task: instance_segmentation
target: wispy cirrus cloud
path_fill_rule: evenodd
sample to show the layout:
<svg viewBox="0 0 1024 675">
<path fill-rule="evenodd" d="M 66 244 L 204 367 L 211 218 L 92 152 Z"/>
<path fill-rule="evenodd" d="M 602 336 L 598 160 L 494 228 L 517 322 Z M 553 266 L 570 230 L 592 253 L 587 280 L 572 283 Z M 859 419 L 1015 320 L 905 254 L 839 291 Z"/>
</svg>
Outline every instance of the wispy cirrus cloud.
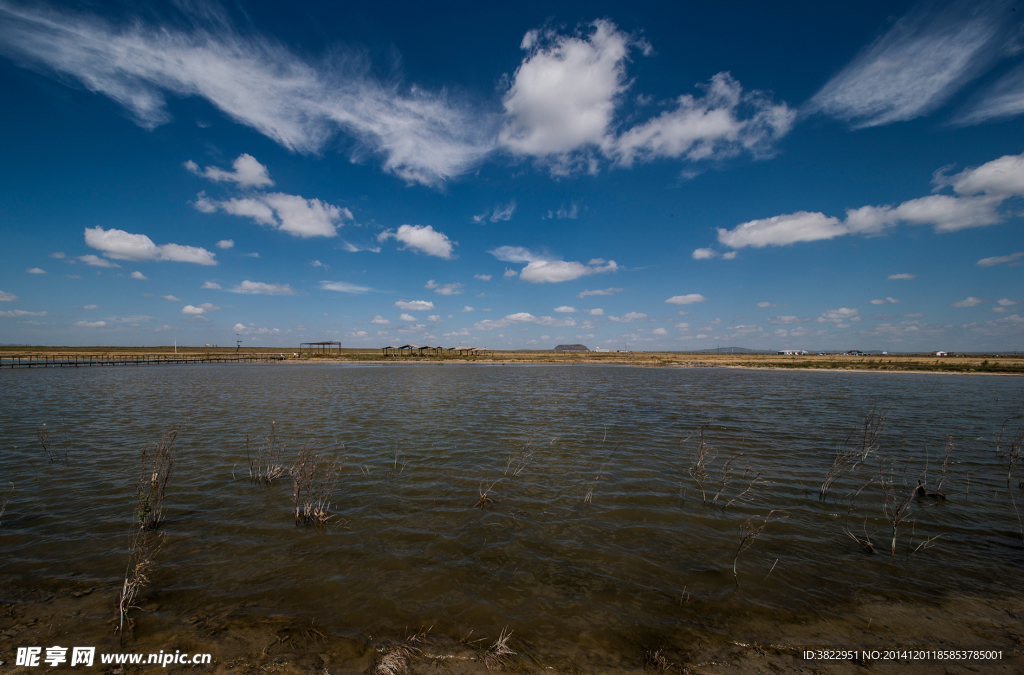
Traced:
<svg viewBox="0 0 1024 675">
<path fill-rule="evenodd" d="M 948 101 L 956 92 L 1014 51 L 1014 33 L 1020 29 L 1020 18 L 1013 18 L 1008 0 L 966 1 L 954 2 L 922 2 L 900 19 L 881 37 L 865 49 L 813 97 L 806 106 L 807 112 L 821 112 L 848 122 L 857 129 L 913 119 L 930 113 Z M 1000 95 L 994 92 L 988 99 L 983 98 L 972 110 L 959 118 L 964 124 L 981 121 L 995 115 L 1006 114 L 1007 104 L 999 104 Z"/>
<path fill-rule="evenodd" d="M 990 267 L 1002 264 L 1020 264 L 1017 261 L 1024 256 L 1024 252 L 1018 252 L 1004 256 L 997 256 L 980 259 L 976 264 L 983 267 Z"/>
<path fill-rule="evenodd" d="M 444 91 L 437 92 L 374 79 L 363 57 L 353 52 L 334 58 L 315 59 L 297 54 L 275 40 L 250 31 L 243 35 L 232 27 L 229 19 L 215 7 L 193 12 L 190 5 L 178 4 L 181 13 L 160 24 L 138 20 L 116 24 L 96 15 L 42 6 L 0 5 L 0 49 L 25 66 L 71 78 L 124 106 L 139 125 L 150 130 L 171 120 L 166 103 L 167 95 L 203 98 L 233 120 L 250 127 L 288 149 L 304 153 L 317 153 L 341 132 L 356 140 L 354 156 L 379 155 L 385 170 L 409 182 L 437 185 L 467 170 L 494 149 L 494 125 L 490 117 Z"/>
<path fill-rule="evenodd" d="M 336 281 L 329 281 L 325 280 L 319 282 L 321 290 L 326 290 L 351 294 L 362 294 L 373 291 L 372 287 L 367 287 L 354 284 L 348 282 Z"/>
</svg>

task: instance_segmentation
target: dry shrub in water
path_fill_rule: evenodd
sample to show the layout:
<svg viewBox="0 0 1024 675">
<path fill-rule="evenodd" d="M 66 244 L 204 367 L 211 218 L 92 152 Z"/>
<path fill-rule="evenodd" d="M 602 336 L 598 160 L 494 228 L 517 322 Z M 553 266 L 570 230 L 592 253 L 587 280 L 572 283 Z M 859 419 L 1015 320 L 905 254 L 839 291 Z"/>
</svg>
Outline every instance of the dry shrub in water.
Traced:
<svg viewBox="0 0 1024 675">
<path fill-rule="evenodd" d="M 118 621 L 119 643 L 123 642 L 126 621 L 130 630 L 134 623 L 127 615 L 131 609 L 137 609 L 136 602 L 142 589 L 149 584 L 149 575 L 154 565 L 155 557 L 165 542 L 162 534 L 151 535 L 145 526 L 132 527 L 129 550 L 129 557 L 122 588 L 118 597 Z"/>
<path fill-rule="evenodd" d="M 37 437 L 42 448 L 50 463 L 59 460 L 66 466 L 68 465 L 70 451 L 73 450 L 72 442 L 66 421 L 62 417 L 62 427 L 60 432 L 54 432 L 44 423 L 40 427 L 37 432 Z M 63 448 L 63 456 L 62 458 L 58 448 L 54 447 L 54 441 L 62 441 Z M 60 436 L 55 436 L 56 433 L 60 433 Z"/>
<path fill-rule="evenodd" d="M 246 449 L 249 466 L 249 475 L 251 482 L 259 484 L 270 485 L 277 481 L 284 473 L 280 458 L 284 450 L 283 442 L 278 441 L 276 434 L 276 422 L 272 421 L 270 433 L 259 446 L 254 449 L 248 433 L 246 439 Z"/>
<path fill-rule="evenodd" d="M 318 444 L 314 441 L 308 441 L 298 450 L 295 462 L 289 471 L 293 481 L 293 499 L 296 525 L 307 524 L 322 526 L 331 520 L 330 509 L 332 499 L 340 477 L 340 467 L 337 461 L 322 456 L 318 451 Z"/>
<path fill-rule="evenodd" d="M 137 489 L 138 506 L 136 512 L 136 518 L 144 529 L 157 529 L 164 520 L 163 506 L 167 485 L 173 472 L 175 445 L 177 436 L 181 430 L 180 425 L 163 434 L 160 441 L 145 446 L 141 452 L 141 473 Z"/>
<path fill-rule="evenodd" d="M 753 517 L 747 519 L 741 529 L 742 535 L 734 558 L 733 571 L 735 583 L 738 585 L 738 560 L 741 554 L 749 548 L 766 527 L 769 519 L 778 510 L 773 508 L 764 518 L 763 522 L 759 525 L 755 526 Z"/>
<path fill-rule="evenodd" d="M 696 482 L 700 490 L 702 497 L 702 505 L 707 506 L 707 499 L 705 487 L 708 477 L 708 470 L 707 465 L 714 459 L 715 455 L 714 449 L 706 442 L 706 430 L 715 418 L 710 418 L 699 428 L 699 436 L 697 449 L 693 465 L 689 468 L 688 473 L 692 479 Z"/>
<path fill-rule="evenodd" d="M 9 489 L 3 500 L 0 504 L 0 517 L 1 519 L 8 504 L 10 500 L 10 495 L 13 494 L 14 488 L 13 482 L 11 482 Z M 2 521 L 0 521 L 0 526 L 2 526 Z"/>
<path fill-rule="evenodd" d="M 886 476 L 882 462 L 879 462 L 879 468 L 878 479 L 881 486 L 883 497 L 883 512 L 890 525 L 892 536 L 890 560 L 894 557 L 895 553 L 899 526 L 905 518 L 917 492 L 917 488 L 908 488 L 904 485 L 902 490 L 895 482 L 892 468 Z"/>
<path fill-rule="evenodd" d="M 852 430 L 844 440 L 839 443 L 834 460 L 826 475 L 819 492 L 819 500 L 824 501 L 830 488 L 847 470 L 854 469 L 860 464 L 866 461 L 870 455 L 878 450 L 877 440 L 881 433 L 889 412 L 889 407 L 880 409 L 875 405 L 866 416 L 862 424 Z"/>
<path fill-rule="evenodd" d="M 1017 517 L 1022 540 L 1024 544 L 1024 523 L 1017 505 L 1012 484 L 1014 471 L 1017 465 L 1024 456 L 1024 427 L 1018 427 L 1012 435 L 1006 435 L 1005 424 L 997 441 L 997 452 L 1001 453 L 1007 463 L 1007 489 L 1008 495 Z M 1024 481 L 1020 481 L 1018 487 L 1024 489 Z"/>
</svg>

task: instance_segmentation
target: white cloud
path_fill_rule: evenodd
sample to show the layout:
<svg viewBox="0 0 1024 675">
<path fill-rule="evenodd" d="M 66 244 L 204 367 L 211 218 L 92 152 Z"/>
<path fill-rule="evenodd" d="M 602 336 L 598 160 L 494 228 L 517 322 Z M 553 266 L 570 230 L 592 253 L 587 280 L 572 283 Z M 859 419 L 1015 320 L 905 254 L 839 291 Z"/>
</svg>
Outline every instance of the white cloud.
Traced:
<svg viewBox="0 0 1024 675">
<path fill-rule="evenodd" d="M 97 321 L 93 322 L 85 321 L 78 321 L 72 324 L 74 327 L 83 328 L 99 328 L 104 327 L 107 325 L 105 321 Z"/>
<path fill-rule="evenodd" d="M 26 272 L 30 274 L 46 274 L 48 273 L 44 270 L 40 268 L 36 267 L 33 268 L 28 268 L 27 267 Z"/>
<path fill-rule="evenodd" d="M 1024 252 L 1018 252 L 1005 256 L 998 256 L 980 259 L 976 264 L 979 266 L 988 267 L 994 266 L 1006 263 L 1013 263 L 1015 262 L 1024 256 Z"/>
<path fill-rule="evenodd" d="M 810 320 L 808 319 L 802 319 L 799 317 L 791 315 L 786 315 L 782 316 L 775 316 L 767 318 L 767 322 L 776 325 L 791 325 L 803 323 Z"/>
<path fill-rule="evenodd" d="M 88 305 L 86 305 L 82 307 L 82 309 L 87 310 L 93 310 L 98 309 L 98 305 L 92 304 Z"/>
<path fill-rule="evenodd" d="M 12 293 L 0 291 L 0 302 L 11 302 L 19 300 L 18 296 Z"/>
<path fill-rule="evenodd" d="M 1018 301 L 1014 301 L 1009 299 L 1001 299 L 996 303 L 1003 307 L 1013 306 L 1019 304 Z"/>
<path fill-rule="evenodd" d="M 295 295 L 296 291 L 287 284 L 274 284 L 244 280 L 240 284 L 229 290 L 234 293 L 257 295 Z"/>
<path fill-rule="evenodd" d="M 670 304 L 684 305 L 697 303 L 706 301 L 706 297 L 700 294 L 688 294 L 686 295 L 681 295 L 673 296 L 665 300 L 664 302 Z"/>
<path fill-rule="evenodd" d="M 371 323 L 379 325 L 390 325 L 390 320 L 384 318 L 378 314 L 371 320 Z"/>
<path fill-rule="evenodd" d="M 138 271 L 135 271 L 130 274 L 130 278 L 140 280 L 145 280 L 149 279 L 145 275 Z"/>
<path fill-rule="evenodd" d="M 941 4 L 922 3 L 894 24 L 887 33 L 864 50 L 813 97 L 807 107 L 847 121 L 859 128 L 882 125 L 926 115 L 940 106 L 968 82 L 984 72 L 1004 54 L 1013 26 L 1004 3 L 979 3 L 958 2 Z"/>
<path fill-rule="evenodd" d="M 899 303 L 900 301 L 892 297 L 887 297 L 884 299 L 872 299 L 871 304 L 879 305 L 888 303 L 895 304 Z"/>
<path fill-rule="evenodd" d="M 497 205 L 491 212 L 488 219 L 488 212 L 473 216 L 473 221 L 478 224 L 486 219 L 491 222 L 510 221 L 516 209 L 516 200 L 512 199 L 507 205 Z"/>
<path fill-rule="evenodd" d="M 305 153 L 318 153 L 341 131 L 356 139 L 352 157 L 381 156 L 384 170 L 406 180 L 435 186 L 468 170 L 494 148 L 494 128 L 487 118 L 445 91 L 435 92 L 372 78 L 366 58 L 350 51 L 331 58 L 304 57 L 287 49 L 282 43 L 247 30 L 244 35 L 234 30 L 225 14 L 211 6 L 178 5 L 184 15 L 172 23 L 153 25 L 137 20 L 116 25 L 89 14 L 38 7 L 3 5 L 0 35 L 6 51 L 23 63 L 80 81 L 90 91 L 102 93 L 127 108 L 138 124 L 150 129 L 170 121 L 165 95 L 202 97 L 234 121 L 248 126 L 290 150 Z"/>
<path fill-rule="evenodd" d="M 656 328 L 651 331 L 652 335 L 657 335 L 661 336 L 669 334 L 668 333 L 668 332 L 665 328 L 661 327 L 657 327 L 659 328 Z"/>
<path fill-rule="evenodd" d="M 221 290 L 222 287 L 216 282 L 206 281 L 201 288 L 205 289 L 214 290 Z"/>
<path fill-rule="evenodd" d="M 254 337 L 269 337 L 284 336 L 292 333 L 291 329 L 282 330 L 275 328 L 258 327 L 254 322 L 247 325 L 240 323 L 236 323 L 231 332 Z"/>
<path fill-rule="evenodd" d="M 916 274 L 902 273 L 898 273 L 896 274 L 892 274 L 887 277 L 888 280 L 910 280 L 916 278 Z"/>
<path fill-rule="evenodd" d="M 463 309 L 457 311 L 464 313 L 468 313 L 476 310 L 472 307 L 467 305 L 463 307 Z M 483 310 L 486 311 L 490 311 L 488 310 Z"/>
<path fill-rule="evenodd" d="M 196 316 L 206 314 L 220 309 L 220 307 L 210 303 L 204 303 L 198 306 L 186 305 L 181 311 L 182 314 Z"/>
<path fill-rule="evenodd" d="M 578 297 L 582 299 L 589 296 L 610 296 L 623 291 L 625 289 L 619 288 L 606 288 L 608 289 L 596 290 L 585 290 L 578 294 Z"/>
<path fill-rule="evenodd" d="M 453 247 L 458 242 L 453 242 L 444 234 L 434 230 L 432 226 L 410 225 L 406 224 L 399 227 L 397 231 L 387 230 L 380 233 L 377 238 L 380 243 L 392 238 L 404 243 L 403 249 L 412 249 L 433 256 L 448 259 L 452 257 Z"/>
<path fill-rule="evenodd" d="M 233 198 L 223 201 L 211 201 L 201 192 L 194 204 L 197 209 L 206 213 L 211 213 L 219 209 L 233 215 L 250 218 L 259 224 L 272 227 L 300 238 L 325 237 L 333 237 L 337 235 L 337 229 L 344 221 L 353 219 L 351 211 L 347 208 L 332 205 L 315 198 L 306 199 L 301 196 L 278 193 L 259 194 L 241 198 Z"/>
<path fill-rule="evenodd" d="M 952 303 L 950 306 L 957 308 L 969 308 L 990 302 L 988 300 L 971 297 L 966 298 L 966 299 Z"/>
<path fill-rule="evenodd" d="M 474 279 L 475 278 L 482 281 L 489 281 L 493 278 L 492 277 L 491 275 L 477 274 L 479 275 L 474 275 Z"/>
<path fill-rule="evenodd" d="M 216 247 L 223 249 L 230 249 L 234 247 L 234 241 L 230 239 L 224 239 L 226 240 L 221 240 L 217 242 Z"/>
<path fill-rule="evenodd" d="M 579 214 L 579 202 L 572 201 L 567 209 L 563 203 L 557 210 L 549 210 L 544 218 L 550 219 L 554 218 L 561 219 L 577 219 Z"/>
<path fill-rule="evenodd" d="M 503 278 L 509 278 L 516 277 L 518 276 L 518 272 L 514 270 L 507 268 L 503 274 Z"/>
<path fill-rule="evenodd" d="M 433 280 L 429 280 L 425 286 L 428 289 L 433 289 L 435 293 L 447 296 L 462 294 L 465 291 L 461 290 L 464 285 L 460 283 L 438 284 Z"/>
<path fill-rule="evenodd" d="M 108 260 L 89 253 L 88 255 L 78 256 L 78 260 L 82 261 L 88 265 L 103 268 L 119 268 L 119 265 Z"/>
<path fill-rule="evenodd" d="M 361 286 L 347 282 L 340 282 L 323 280 L 319 282 L 321 290 L 326 290 L 352 294 L 362 294 L 373 290 L 373 288 Z"/>
<path fill-rule="evenodd" d="M 400 309 L 410 311 L 420 311 L 433 310 L 434 308 L 433 302 L 420 300 L 414 301 L 407 301 L 401 300 L 394 303 L 394 306 Z"/>
<path fill-rule="evenodd" d="M 528 263 L 532 262 L 550 260 L 550 257 L 533 251 L 524 247 L 516 246 L 502 246 L 489 251 L 489 252 L 500 261 L 514 263 Z"/>
<path fill-rule="evenodd" d="M 818 323 L 822 323 L 831 322 L 841 327 L 845 327 L 851 322 L 860 322 L 859 310 L 852 308 L 837 308 L 839 309 L 825 310 L 817 320 Z"/>
<path fill-rule="evenodd" d="M 271 186 L 275 183 L 270 179 L 267 167 L 258 162 L 255 158 L 248 154 L 244 153 L 236 158 L 232 165 L 234 171 L 226 171 L 217 167 L 210 166 L 201 172 L 196 163 L 190 160 L 184 163 L 186 169 L 195 174 L 203 176 L 216 182 L 232 182 L 241 187 L 266 187 Z"/>
<path fill-rule="evenodd" d="M 608 316 L 609 320 L 617 322 L 631 322 L 642 321 L 648 317 L 646 313 L 630 312 L 620 317 Z"/>
<path fill-rule="evenodd" d="M 38 317 L 45 316 L 48 312 L 34 312 L 23 310 L 0 310 L 0 317 L 9 318 L 19 318 L 29 316 L 33 316 Z"/>
<path fill-rule="evenodd" d="M 698 98 L 688 94 L 678 97 L 675 108 L 666 111 L 657 117 L 626 131 L 614 141 L 611 151 L 621 166 L 631 166 L 636 159 L 675 158 L 684 157 L 692 161 L 733 156 L 745 150 L 757 157 L 769 155 L 773 144 L 791 129 L 797 114 L 784 103 L 774 105 L 767 94 L 756 91 L 744 93 L 741 84 L 727 72 L 719 72 L 705 87 L 705 96 Z M 740 111 L 747 112 L 747 117 L 741 120 Z"/>
<path fill-rule="evenodd" d="M 441 316 L 436 314 L 434 315 L 429 315 L 427 318 L 428 321 L 433 322 L 441 322 L 442 320 Z"/>
<path fill-rule="evenodd" d="M 757 307 L 760 308 L 766 308 L 775 307 L 779 306 L 777 304 L 765 301 L 764 301 L 757 303 Z"/>
<path fill-rule="evenodd" d="M 174 302 L 179 302 L 182 301 L 178 298 L 172 295 L 163 295 L 162 298 L 169 301 Z"/>
<path fill-rule="evenodd" d="M 614 260 L 604 265 L 584 265 L 578 262 L 570 262 L 558 260 L 553 261 L 537 261 L 531 262 L 519 272 L 520 278 L 531 283 L 555 283 L 567 281 L 594 274 L 612 272 L 617 271 L 618 267 Z"/>
<path fill-rule="evenodd" d="M 92 248 L 102 251 L 107 258 L 136 261 L 160 260 L 195 263 L 202 265 L 216 265 L 215 254 L 203 248 L 170 244 L 158 246 L 146 235 L 129 233 L 125 231 L 112 228 L 105 231 L 100 225 L 93 228 L 84 228 L 85 243 Z"/>
<path fill-rule="evenodd" d="M 491 330 L 526 323 L 549 327 L 571 327 L 576 325 L 575 321 L 571 318 L 559 319 L 544 316 L 538 317 L 528 313 L 522 312 L 520 313 L 510 314 L 499 320 L 486 320 L 475 323 L 472 327 L 477 330 Z"/>
<path fill-rule="evenodd" d="M 561 306 L 554 309 L 555 313 L 574 313 L 577 311 L 574 307 L 568 306 Z"/>
<path fill-rule="evenodd" d="M 63 252 L 53 252 L 48 255 L 52 258 L 58 259 L 62 259 L 66 258 L 66 254 Z"/>
<path fill-rule="evenodd" d="M 828 239 L 847 234 L 847 229 L 843 227 L 838 218 L 828 217 L 820 212 L 800 212 L 745 222 L 730 230 L 718 228 L 718 238 L 719 242 L 732 248 L 778 246 L 801 242 Z"/>
<path fill-rule="evenodd" d="M 705 96 L 682 95 L 675 102 L 675 107 L 616 136 L 613 131 L 615 112 L 631 82 L 625 73 L 630 50 L 638 46 L 646 55 L 652 51 L 646 43 L 624 33 L 608 20 L 592 22 L 589 34 L 560 35 L 551 30 L 527 32 L 521 46 L 527 53 L 504 97 L 505 120 L 499 135 L 500 144 L 514 154 L 542 158 L 556 175 L 578 170 L 597 171 L 595 150 L 622 166 L 631 166 L 635 161 L 685 157 L 691 160 L 731 156 L 746 149 L 756 155 L 766 154 L 772 142 L 789 131 L 796 114 L 784 104 L 774 106 L 767 95 L 757 91 L 744 94 L 739 83 L 727 73 L 716 74 L 705 88 Z"/>
<path fill-rule="evenodd" d="M 416 317 L 406 313 L 402 313 L 399 318 L 401 321 L 410 322 L 414 322 L 417 320 Z"/>
<path fill-rule="evenodd" d="M 714 249 L 708 248 L 698 248 L 693 251 L 692 256 L 693 260 L 700 260 L 711 259 L 718 256 L 718 254 Z"/>
<path fill-rule="evenodd" d="M 603 316 L 605 311 L 601 308 L 595 308 L 593 309 L 584 309 L 583 311 L 593 316 Z"/>
</svg>

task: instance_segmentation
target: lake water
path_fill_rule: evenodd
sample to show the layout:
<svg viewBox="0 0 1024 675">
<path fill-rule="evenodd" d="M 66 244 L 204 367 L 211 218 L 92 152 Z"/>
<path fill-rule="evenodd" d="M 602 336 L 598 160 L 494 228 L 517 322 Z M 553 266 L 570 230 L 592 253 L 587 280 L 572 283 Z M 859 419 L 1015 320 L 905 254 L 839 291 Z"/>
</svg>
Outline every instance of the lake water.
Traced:
<svg viewBox="0 0 1024 675">
<path fill-rule="evenodd" d="M 659 648 L 680 651 L 695 643 L 780 642 L 825 646 L 869 636 L 834 638 L 809 626 L 846 627 L 884 606 L 892 610 L 871 629 L 877 644 L 897 644 L 921 607 L 944 621 L 969 620 L 952 608 L 1020 601 L 1024 548 L 1011 494 L 1024 509 L 1024 490 L 1007 488 L 1007 463 L 995 447 L 1002 428 L 1010 436 L 1023 421 L 1024 385 L 1016 378 L 934 375 L 585 366 L 249 364 L 0 371 L 0 482 L 10 500 L 0 526 L 0 583 L 8 600 L 63 581 L 116 589 L 123 577 L 143 446 L 181 424 L 166 501 L 165 542 L 146 593 L 155 613 L 139 623 L 194 614 L 214 605 L 313 621 L 321 630 L 374 644 L 426 626 L 439 635 L 495 637 L 505 626 L 514 631 L 513 647 L 539 665 L 570 663 L 583 652 L 609 667 Z M 343 463 L 327 528 L 295 525 L 288 473 L 271 486 L 253 485 L 247 476 L 246 435 L 257 445 L 273 423 L 286 444 L 285 469 L 307 440 Z M 888 409 L 876 452 L 838 479 L 822 502 L 818 493 L 838 447 L 872 410 Z M 899 500 L 919 481 L 947 498 L 911 500 L 897 532 L 896 555 L 890 560 L 892 527 L 884 512 L 886 480 Z M 42 423 L 51 429 L 53 450 L 62 455 L 66 428 L 72 446 L 67 467 L 46 460 L 36 436 Z M 706 423 L 706 505 L 692 473 L 701 425 Z M 872 541 L 879 553 L 869 555 L 844 530 Z M 983 643 L 962 647 L 1003 647 L 998 629 Z M 737 557 L 743 535 L 764 524 L 768 523 Z M 945 447 L 953 446 L 943 473 Z"/>
</svg>

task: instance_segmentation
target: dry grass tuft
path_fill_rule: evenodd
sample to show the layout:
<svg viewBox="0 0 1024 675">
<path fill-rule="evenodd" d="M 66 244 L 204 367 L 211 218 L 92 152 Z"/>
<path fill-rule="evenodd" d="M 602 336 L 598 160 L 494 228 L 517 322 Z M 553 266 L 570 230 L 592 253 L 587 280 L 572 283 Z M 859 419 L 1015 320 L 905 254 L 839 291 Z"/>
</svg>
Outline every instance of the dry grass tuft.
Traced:
<svg viewBox="0 0 1024 675">
<path fill-rule="evenodd" d="M 167 485 L 173 472 L 175 445 L 177 436 L 181 429 L 180 425 L 163 434 L 160 441 L 145 446 L 141 452 L 141 473 L 137 488 L 138 506 L 136 512 L 136 519 L 144 529 L 157 529 L 164 520 L 163 506 Z"/>
<path fill-rule="evenodd" d="M 481 509 L 489 507 L 493 505 L 495 500 L 489 496 L 489 493 L 500 480 L 501 479 L 494 481 L 485 491 L 483 488 L 484 481 L 481 481 L 478 490 L 479 494 L 478 499 L 474 506 Z"/>
<path fill-rule="evenodd" d="M 323 457 L 318 451 L 318 444 L 314 441 L 308 441 L 298 450 L 295 462 L 289 471 L 293 481 L 293 501 L 296 526 L 302 524 L 320 526 L 325 526 L 333 517 L 330 513 L 333 498 L 340 476 L 341 467 L 336 460 Z"/>
<path fill-rule="evenodd" d="M 506 627 L 501 632 L 499 636 L 496 640 L 486 651 L 484 655 L 484 664 L 488 669 L 501 666 L 505 664 L 511 656 L 516 656 L 516 653 L 506 645 L 513 632 Z"/>
<path fill-rule="evenodd" d="M 259 446 L 253 449 L 248 433 L 246 439 L 246 449 L 249 466 L 249 478 L 255 484 L 272 485 L 284 474 L 284 468 L 281 464 L 280 458 L 285 449 L 283 443 L 278 440 L 276 433 L 276 421 L 272 421 L 270 433 Z"/>
<path fill-rule="evenodd" d="M 376 657 L 369 671 L 369 675 L 405 675 L 408 671 L 408 659 L 413 656 L 422 653 L 422 649 L 418 645 L 424 641 L 429 633 L 430 628 L 411 634 L 400 644 L 380 648 Z"/>
</svg>

